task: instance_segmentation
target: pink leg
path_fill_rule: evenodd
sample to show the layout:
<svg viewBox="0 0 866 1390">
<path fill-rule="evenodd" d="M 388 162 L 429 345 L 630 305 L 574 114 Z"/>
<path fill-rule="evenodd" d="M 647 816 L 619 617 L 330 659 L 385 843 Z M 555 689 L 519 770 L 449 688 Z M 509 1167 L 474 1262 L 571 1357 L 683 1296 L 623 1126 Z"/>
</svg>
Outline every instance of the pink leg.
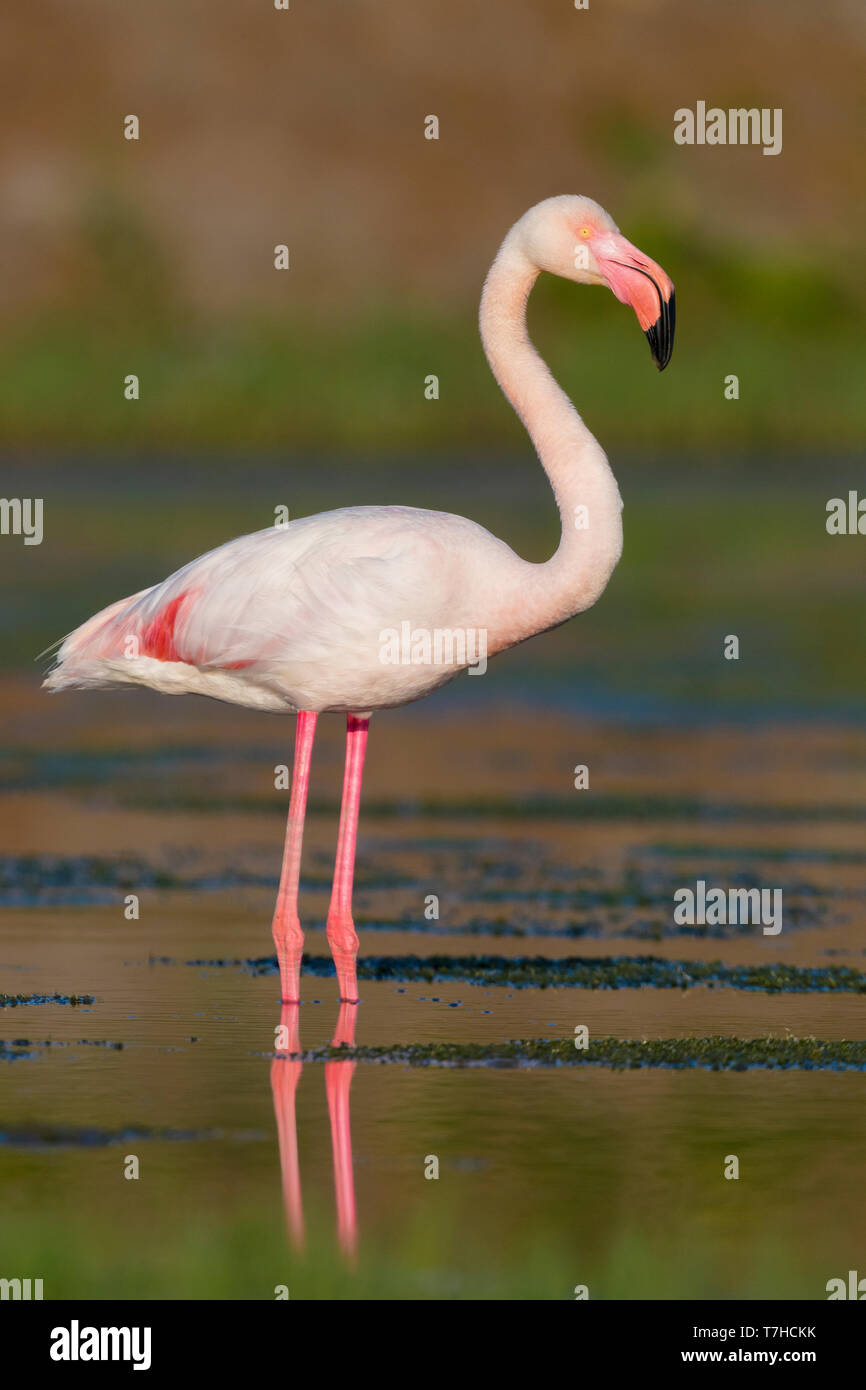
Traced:
<svg viewBox="0 0 866 1390">
<path fill-rule="evenodd" d="M 369 722 L 369 716 L 359 717 L 350 714 L 347 718 L 347 744 L 341 813 L 334 880 L 326 927 L 327 935 L 337 970 L 340 1000 L 353 1003 L 358 1002 L 356 967 L 358 940 L 352 918 L 352 894 L 355 854 L 363 768 Z"/>
<path fill-rule="evenodd" d="M 317 719 L 317 713 L 301 712 L 297 716 L 295 752 L 289 812 L 281 875 L 272 929 L 280 969 L 282 1002 L 298 1003 L 300 990 L 299 981 L 304 939 L 298 912 L 298 893 L 304 824 L 309 784 L 311 757 Z"/>
</svg>

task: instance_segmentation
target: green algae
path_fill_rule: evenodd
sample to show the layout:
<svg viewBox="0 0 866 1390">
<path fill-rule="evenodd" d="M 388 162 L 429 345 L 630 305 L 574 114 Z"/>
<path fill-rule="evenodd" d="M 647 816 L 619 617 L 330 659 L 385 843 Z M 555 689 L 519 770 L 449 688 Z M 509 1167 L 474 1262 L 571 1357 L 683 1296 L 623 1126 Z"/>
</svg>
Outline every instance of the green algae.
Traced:
<svg viewBox="0 0 866 1390">
<path fill-rule="evenodd" d="M 94 1148 L 152 1140 L 175 1142 L 209 1141 L 231 1139 L 242 1142 L 263 1137 L 258 1132 L 230 1131 L 219 1129 L 186 1129 L 132 1125 L 114 1129 L 106 1129 L 99 1127 L 44 1124 L 28 1124 L 11 1127 L 0 1127 L 0 1146 L 23 1149 Z"/>
<path fill-rule="evenodd" d="M 719 961 L 670 960 L 651 956 L 548 959 L 544 957 L 409 955 L 405 956 L 367 956 L 358 960 L 359 980 L 415 982 L 458 981 L 473 985 L 521 988 L 571 987 L 598 989 L 650 987 L 687 989 L 702 985 L 768 992 L 866 992 L 866 973 L 848 966 L 800 967 L 778 962 L 761 965 L 728 966 Z M 276 973 L 275 956 L 245 962 L 189 961 L 190 965 L 244 964 L 253 975 Z M 330 957 L 304 957 L 304 972 L 325 978 L 335 972 Z"/>
<path fill-rule="evenodd" d="M 45 903 L 76 905 L 115 902 L 119 894 L 135 890 L 182 891 L 224 891 L 236 888 L 262 888 L 275 891 L 279 881 L 277 872 L 258 872 L 230 865 L 213 872 L 194 872 L 189 865 L 190 854 L 186 854 L 183 867 L 172 868 L 148 862 L 139 856 L 123 855 L 116 857 L 42 855 L 0 856 L 0 905 L 18 907 Z M 389 889 L 411 885 L 413 880 L 393 874 L 361 874 L 358 881 L 360 887 Z M 331 878 L 304 875 L 304 888 L 330 888 Z"/>
<path fill-rule="evenodd" d="M 590 1038 L 587 1049 L 579 1049 L 572 1038 L 555 1040 L 537 1039 L 490 1043 L 417 1043 L 395 1046 L 322 1047 L 302 1054 L 308 1061 L 351 1060 L 424 1066 L 558 1067 L 567 1066 L 602 1066 L 617 1070 L 649 1068 L 700 1068 L 721 1071 L 768 1070 L 866 1070 L 866 1040 L 824 1040 L 812 1038 L 771 1038 L 740 1039 L 715 1035 L 704 1038 L 673 1038 L 653 1040 L 622 1039 L 611 1037 Z"/>
<path fill-rule="evenodd" d="M 30 1005 L 40 1005 L 53 1003 L 73 1006 L 94 1004 L 95 1000 L 93 996 L 87 995 L 70 995 L 54 994 L 50 995 L 36 994 L 10 994 L 0 993 L 0 1008 Z"/>
<path fill-rule="evenodd" d="M 94 1047 L 117 1051 L 123 1050 L 124 1044 L 120 1042 L 98 1039 L 80 1039 L 76 1041 L 54 1040 L 47 1039 L 39 1041 L 24 1038 L 8 1039 L 0 1039 L 0 1061 L 12 1061 L 24 1058 L 31 1058 L 38 1055 L 37 1049 L 64 1048 L 75 1046 L 84 1047 Z"/>
</svg>

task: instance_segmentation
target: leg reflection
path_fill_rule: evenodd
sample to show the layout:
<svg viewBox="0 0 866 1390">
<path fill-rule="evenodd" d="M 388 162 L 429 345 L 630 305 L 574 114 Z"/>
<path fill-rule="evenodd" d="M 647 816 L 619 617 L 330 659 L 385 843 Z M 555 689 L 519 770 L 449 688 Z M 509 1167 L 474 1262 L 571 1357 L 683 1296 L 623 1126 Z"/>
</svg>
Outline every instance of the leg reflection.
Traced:
<svg viewBox="0 0 866 1390">
<path fill-rule="evenodd" d="M 305 1237 L 298 1152 L 296 1113 L 296 1094 L 303 1067 L 300 1057 L 299 1004 L 282 1003 L 280 1015 L 280 1033 L 270 1075 L 277 1128 L 287 1229 L 293 1246 L 303 1249 Z M 338 1237 L 341 1248 L 354 1264 L 357 1252 L 358 1234 L 353 1172 L 350 1121 L 350 1089 L 356 1063 L 349 1058 L 326 1062 L 324 1066 L 333 1155 Z M 332 1045 L 354 1047 L 357 1004 L 342 1003 Z"/>
<path fill-rule="evenodd" d="M 357 1223 L 353 1171 L 350 1120 L 350 1089 L 356 1063 L 349 1059 L 326 1062 L 325 1067 L 325 1080 L 330 1119 L 337 1213 L 337 1228 L 339 1242 L 345 1253 L 354 1259 L 357 1251 Z M 354 1046 L 357 1005 L 342 1002 L 332 1046 Z"/>
<path fill-rule="evenodd" d="M 296 1093 L 302 1070 L 300 1058 L 299 1007 L 298 1003 L 282 1003 L 280 1015 L 280 1033 L 277 1050 L 279 1054 L 272 1062 L 270 1076 L 277 1128 L 287 1226 L 292 1243 L 298 1248 L 303 1248 L 305 1238 L 298 1152 L 296 1116 Z"/>
</svg>

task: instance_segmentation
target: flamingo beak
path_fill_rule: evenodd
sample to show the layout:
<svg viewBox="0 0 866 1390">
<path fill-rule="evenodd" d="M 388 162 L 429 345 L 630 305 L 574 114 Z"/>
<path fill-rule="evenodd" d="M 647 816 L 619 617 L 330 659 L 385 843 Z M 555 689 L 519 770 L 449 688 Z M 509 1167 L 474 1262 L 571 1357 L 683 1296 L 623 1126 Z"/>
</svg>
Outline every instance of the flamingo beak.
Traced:
<svg viewBox="0 0 866 1390">
<path fill-rule="evenodd" d="M 600 272 L 611 290 L 619 300 L 632 306 L 649 343 L 653 360 L 660 371 L 667 366 L 672 356 L 675 326 L 675 295 L 673 283 L 663 269 L 617 233 L 597 238 L 592 247 Z"/>
</svg>

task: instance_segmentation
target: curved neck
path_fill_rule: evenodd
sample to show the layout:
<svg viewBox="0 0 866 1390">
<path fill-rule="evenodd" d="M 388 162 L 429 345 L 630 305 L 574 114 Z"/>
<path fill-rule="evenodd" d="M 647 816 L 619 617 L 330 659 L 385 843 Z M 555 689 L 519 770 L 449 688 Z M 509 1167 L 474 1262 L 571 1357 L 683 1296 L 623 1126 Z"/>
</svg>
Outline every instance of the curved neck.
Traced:
<svg viewBox="0 0 866 1390">
<path fill-rule="evenodd" d="M 512 602 L 508 619 L 515 629 L 509 640 L 518 641 L 555 625 L 592 605 L 603 591 L 622 552 L 621 498 L 607 457 L 534 348 L 526 328 L 526 301 L 539 272 L 519 248 L 513 230 L 504 242 L 486 278 L 480 306 L 480 332 L 489 364 L 502 390 L 527 429 L 553 489 L 562 522 L 561 542 L 554 556 L 544 564 L 521 563 L 519 612 Z"/>
</svg>

